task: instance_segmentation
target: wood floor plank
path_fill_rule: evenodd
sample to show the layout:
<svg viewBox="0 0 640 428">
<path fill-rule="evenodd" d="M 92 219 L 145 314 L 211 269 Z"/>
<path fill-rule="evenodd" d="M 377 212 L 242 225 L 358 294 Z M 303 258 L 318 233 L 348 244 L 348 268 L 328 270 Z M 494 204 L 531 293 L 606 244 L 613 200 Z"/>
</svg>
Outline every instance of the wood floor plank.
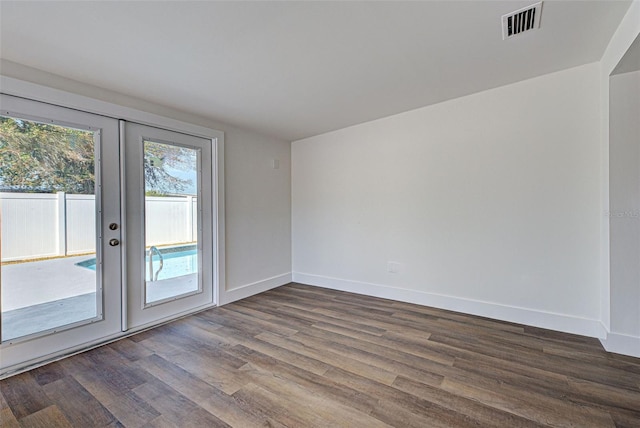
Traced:
<svg viewBox="0 0 640 428">
<path fill-rule="evenodd" d="M 177 424 L 172 422 L 166 417 L 161 415 L 144 425 L 142 428 L 180 428 L 180 425 Z"/>
<path fill-rule="evenodd" d="M 540 353 L 534 353 L 527 350 L 522 347 L 516 350 L 487 340 L 456 337 L 450 333 L 432 335 L 429 340 L 446 344 L 463 349 L 472 350 L 504 360 L 513 360 L 525 365 L 544 369 L 551 372 L 564 373 L 575 378 L 593 381 L 599 383 L 623 386 L 632 389 L 636 389 L 636 380 L 625 372 L 612 367 L 603 367 L 578 361 L 570 361 L 565 358 L 553 355 L 549 355 L 543 360 Z"/>
<path fill-rule="evenodd" d="M 238 343 L 248 348 L 261 353 L 265 355 L 270 356 L 299 368 L 315 374 L 321 375 L 331 368 L 331 366 L 317 358 L 312 358 L 272 344 L 271 343 L 255 338 L 257 339 L 249 340 L 246 339 Z"/>
<path fill-rule="evenodd" d="M 598 352 L 590 351 L 586 351 L 569 347 L 565 347 L 554 344 L 543 343 L 543 353 L 558 356 L 573 360 L 585 362 L 591 364 L 608 366 L 620 370 L 627 372 L 632 375 L 640 375 L 640 361 L 632 361 L 628 359 L 620 359 L 618 355 L 607 353 L 602 350 Z"/>
<path fill-rule="evenodd" d="M 387 317 L 384 317 L 390 321 L 384 321 L 378 318 L 370 320 L 369 324 L 379 329 L 377 336 L 380 336 L 380 330 L 384 332 L 398 332 L 406 336 L 410 335 L 415 337 L 427 339 L 430 335 L 430 330 L 427 330 L 425 325 L 418 322 L 403 320 L 398 320 Z M 320 308 L 313 311 L 324 316 L 331 322 L 321 321 L 313 324 L 317 326 L 321 324 L 327 326 L 334 326 L 334 328 L 341 328 L 346 331 L 350 330 L 359 333 L 359 330 L 349 329 L 345 329 L 344 327 L 336 325 L 337 320 L 342 316 L 354 324 L 358 326 L 357 319 L 362 319 L 362 315 L 358 315 L 358 311 L 349 310 L 346 305 L 342 305 L 342 309 L 345 313 L 341 315 L 339 308 L 332 304 L 332 309 Z M 366 336 L 354 336 L 358 339 L 362 337 L 366 338 Z"/>
<path fill-rule="evenodd" d="M 394 381 L 397 375 L 390 371 L 361 362 L 356 355 L 349 357 L 336 353 L 331 350 L 324 349 L 319 351 L 322 354 L 322 360 L 331 365 L 343 367 L 347 370 L 352 372 L 370 376 L 374 379 L 383 383 L 389 385 Z M 269 333 L 261 333 L 257 337 L 274 345 L 279 346 L 297 353 L 311 357 L 318 355 L 319 349 L 311 347 L 297 341 L 280 337 Z"/>
<path fill-rule="evenodd" d="M 20 419 L 54 404 L 33 377 L 31 373 L 27 372 L 11 377 L 0 382 L 0 389 L 6 402 L 16 418 Z"/>
<path fill-rule="evenodd" d="M 459 365 L 457 361 L 454 368 L 463 368 L 462 371 L 452 373 L 446 377 L 442 388 L 452 392 L 451 385 L 455 384 L 463 389 L 467 387 L 475 391 L 489 391 L 491 396 L 508 403 L 519 410 L 513 413 L 524 416 L 534 414 L 537 408 L 549 416 L 554 416 L 554 412 L 548 412 L 548 409 L 552 409 L 560 415 L 553 423 L 561 424 L 561 417 L 565 417 L 569 420 L 581 421 L 586 426 L 609 426 L 610 417 L 607 411 L 612 408 L 605 408 L 588 401 L 582 396 L 573 392 L 567 383 L 547 383 L 536 378 L 529 377 L 513 372 L 504 371 L 497 367 L 480 367 L 477 372 L 471 365 Z M 506 408 L 495 406 L 504 410 Z"/>
<path fill-rule="evenodd" d="M 136 361 L 136 366 L 148 372 L 180 393 L 201 407 L 231 426 L 241 427 L 264 426 L 275 427 L 281 425 L 265 415 L 250 408 L 245 409 L 236 399 L 233 395 L 229 395 L 194 375 L 157 355 Z"/>
<path fill-rule="evenodd" d="M 335 353 L 345 358 L 355 358 L 360 362 L 384 371 L 390 373 L 412 377 L 432 385 L 439 385 L 444 377 L 438 373 L 444 366 L 438 363 L 425 360 L 421 361 L 420 367 L 416 367 L 398 360 L 402 358 L 397 354 L 392 355 L 395 359 L 388 356 L 393 354 L 391 351 L 381 353 L 374 353 L 365 346 L 360 349 L 353 346 L 349 346 L 336 341 L 326 340 L 310 334 L 299 333 L 291 337 L 291 340 L 296 341 L 305 346 L 313 349 L 317 352 L 323 352 L 323 349 L 330 349 Z M 431 371 L 427 370 L 424 366 L 428 366 Z"/>
<path fill-rule="evenodd" d="M 640 427 L 640 359 L 607 353 L 595 338 L 587 338 L 395 301 L 292 283 L 220 308 L 210 309 L 92 350 L 0 381 L 0 417 L 2 426 L 145 427 L 197 427 L 206 426 L 265 427 L 497 427 L 573 426 L 578 427 Z"/>
<path fill-rule="evenodd" d="M 318 427 L 327 426 L 318 415 L 312 412 L 305 406 L 292 406 L 290 402 L 271 392 L 258 385 L 250 383 L 245 386 L 241 389 L 233 394 L 236 399 L 244 407 L 251 407 L 286 427 Z"/>
<path fill-rule="evenodd" d="M 134 389 L 135 394 L 143 399 L 160 412 L 162 418 L 171 423 L 181 427 L 229 427 L 229 425 L 193 402 L 164 383 L 155 379 Z"/>
<path fill-rule="evenodd" d="M 35 369 L 31 371 L 31 373 L 38 384 L 42 386 L 57 380 L 61 379 L 67 375 L 67 374 L 62 365 L 58 362 L 54 362 L 52 363 Z"/>
<path fill-rule="evenodd" d="M 140 385 L 142 383 L 137 382 L 130 384 L 123 382 L 119 376 L 111 376 L 109 372 L 104 372 L 101 370 L 97 369 L 95 370 L 81 370 L 75 373 L 74 378 L 90 393 L 116 418 L 128 427 L 139 427 L 144 425 L 160 415 L 155 409 L 131 391 L 132 388 Z"/>
<path fill-rule="evenodd" d="M 388 332 L 379 339 L 374 342 L 384 346 L 396 348 L 410 354 L 446 365 L 453 365 L 456 356 L 449 349 L 441 348 L 437 348 L 433 346 L 433 342 L 428 342 L 428 337 L 420 338 L 413 336 L 405 336 L 400 333 Z"/>
<path fill-rule="evenodd" d="M 615 424 L 616 428 L 636 428 L 640 425 L 638 424 L 639 419 L 636 413 L 630 413 L 618 411 L 614 411 L 616 410 L 610 412 L 613 420 Z"/>
<path fill-rule="evenodd" d="M 20 425 L 10 408 L 7 407 L 0 410 L 0 427 L 12 428 L 19 427 Z"/>
<path fill-rule="evenodd" d="M 21 419 L 20 424 L 21 427 L 39 428 L 72 428 L 73 426 L 65 416 L 58 406 L 53 405 L 31 414 Z"/>
<path fill-rule="evenodd" d="M 609 413 L 586 408 L 540 395 L 527 394 L 524 390 L 516 394 L 512 388 L 508 388 L 504 385 L 496 385 L 490 389 L 476 386 L 463 381 L 446 378 L 441 385 L 443 389 L 457 395 L 472 399 L 510 413 L 551 426 L 596 427 L 616 427 Z"/>
<path fill-rule="evenodd" d="M 183 322 L 170 325 L 163 331 L 159 338 L 165 342 L 169 342 L 173 347 L 177 347 L 183 352 L 192 352 L 205 353 L 218 362 L 233 368 L 241 367 L 245 362 L 235 359 L 223 351 L 232 345 L 222 338 L 215 332 L 208 331 L 196 326 L 187 324 Z"/>
<path fill-rule="evenodd" d="M 309 306 L 306 302 L 302 303 L 297 302 L 293 303 L 285 302 L 281 308 L 282 312 L 286 309 L 286 313 L 298 314 L 301 317 L 305 317 L 316 322 L 324 322 L 329 324 L 333 324 L 348 328 L 352 330 L 364 333 L 368 333 L 374 335 L 380 335 L 387 331 L 383 328 L 382 328 L 368 324 L 370 323 L 356 322 L 352 321 L 344 317 L 346 319 L 341 319 L 335 316 L 331 316 L 308 310 Z"/>
<path fill-rule="evenodd" d="M 140 344 L 133 341 L 128 338 L 123 339 L 115 342 L 110 345 L 110 348 L 114 350 L 130 361 L 135 361 L 139 359 L 144 358 L 152 354 L 152 352 Z"/>
<path fill-rule="evenodd" d="M 108 411 L 124 426 L 134 428 L 143 426 L 159 416 L 160 412 L 133 392 L 128 392 L 120 396 L 113 398 L 103 404 Z"/>
<path fill-rule="evenodd" d="M 173 348 L 166 353 L 161 344 L 169 339 L 165 339 L 153 347 L 158 355 L 209 383 L 217 387 L 228 394 L 234 392 L 250 381 L 238 369 L 243 366 L 245 362 L 219 349 L 214 353 L 207 352 L 206 350 L 184 350 L 180 349 L 177 353 Z M 159 338 L 151 338 L 141 342 L 147 347 L 147 342 L 156 340 Z"/>
<path fill-rule="evenodd" d="M 383 427 L 388 426 L 379 420 L 371 417 L 367 414 L 352 406 L 345 405 L 336 397 L 329 397 L 323 394 L 313 393 L 295 382 L 283 382 L 271 372 L 267 371 L 253 370 L 255 384 L 249 384 L 259 386 L 262 390 L 267 391 L 271 397 L 277 396 L 279 402 L 290 403 L 301 396 L 306 397 L 304 401 L 296 401 L 296 410 L 303 411 L 312 422 L 312 425 L 341 427 L 358 425 L 370 427 Z"/>
<path fill-rule="evenodd" d="M 416 396 L 433 403 L 437 404 L 454 412 L 462 413 L 475 420 L 485 427 L 494 427 L 498 428 L 505 427 L 540 427 L 541 425 L 535 422 L 519 416 L 481 403 L 477 401 L 456 395 L 440 388 L 437 388 L 400 376 L 394 382 L 393 387 L 405 392 Z"/>
<path fill-rule="evenodd" d="M 582 380 L 569 379 L 569 386 L 583 397 L 588 397 L 584 400 L 595 404 L 599 404 L 619 409 L 629 410 L 635 413 L 640 423 L 640 391 L 630 391 L 624 388 L 619 388 Z"/>
<path fill-rule="evenodd" d="M 228 319 L 234 320 L 238 322 L 246 322 L 258 328 L 262 331 L 266 331 L 283 336 L 289 336 L 296 333 L 298 330 L 283 325 L 279 322 L 271 320 L 265 320 L 261 318 L 256 318 L 238 311 L 224 307 L 216 311 Z"/>
<path fill-rule="evenodd" d="M 430 367 L 430 363 L 435 363 L 452 366 L 456 358 L 436 352 L 431 352 L 418 345 L 413 347 L 413 338 L 407 339 L 405 336 L 403 341 L 390 339 L 384 336 L 377 336 L 357 341 L 353 340 L 351 336 L 339 330 L 324 330 L 323 326 L 313 325 L 312 328 L 305 330 L 304 334 L 344 345 L 353 347 L 362 351 L 376 354 L 388 357 L 396 361 L 405 363 L 411 365 L 426 363 Z M 405 345 L 400 348 L 399 343 Z"/>
<path fill-rule="evenodd" d="M 413 428 L 434 427 L 444 428 L 457 427 L 478 427 L 477 423 L 471 419 L 459 414 L 442 409 L 425 402 L 416 404 L 412 401 L 408 401 L 401 403 L 394 401 L 380 400 L 379 405 L 371 415 L 394 427 L 404 427 Z"/>
<path fill-rule="evenodd" d="M 301 317 L 294 314 L 287 314 L 287 316 L 283 316 L 281 306 L 270 300 L 265 301 L 249 298 L 241 301 L 234 302 L 235 305 L 245 308 L 249 308 L 272 316 L 280 319 L 288 323 L 299 330 L 303 329 L 313 324 L 314 320 L 302 315 Z"/>
<path fill-rule="evenodd" d="M 43 386 L 43 390 L 51 400 L 64 414 L 70 423 L 74 426 L 105 426 L 117 419 L 92 395 L 80 384 L 72 377 L 68 376 Z"/>
<path fill-rule="evenodd" d="M 129 367 L 128 361 L 119 355 L 116 351 L 102 347 L 61 361 L 62 365 L 68 373 L 76 379 L 88 379 L 86 383 L 95 384 L 96 391 L 101 391 L 105 389 L 109 389 L 110 393 L 114 395 L 124 394 L 137 386 L 146 382 L 147 378 L 144 374 L 136 371 Z M 113 360 L 109 359 L 113 356 Z"/>
<path fill-rule="evenodd" d="M 222 307 L 214 310 L 208 311 L 202 315 L 215 322 L 225 326 L 241 329 L 246 332 L 252 335 L 260 334 L 260 332 L 267 331 L 282 335 L 288 335 L 296 331 L 286 327 L 282 327 L 275 324 L 267 324 L 265 321 L 260 323 L 255 320 L 248 320 L 244 314 L 226 310 Z"/>
<path fill-rule="evenodd" d="M 362 393 L 353 389 L 332 381 L 327 378 L 299 368 L 287 363 L 286 360 L 279 360 L 260 353 L 238 344 L 233 350 L 248 362 L 252 369 L 257 368 L 260 372 L 260 377 L 266 373 L 300 386 L 311 392 L 312 394 L 321 396 L 341 402 L 348 402 L 351 406 L 360 411 L 369 414 L 377 403 L 377 398 Z M 254 377 L 254 383 L 258 383 Z"/>
<path fill-rule="evenodd" d="M 0 410 L 2 410 L 8 408 L 9 408 L 9 406 L 2 392 L 2 388 L 0 388 Z M 0 386 L 3 386 L 1 383 Z"/>
</svg>

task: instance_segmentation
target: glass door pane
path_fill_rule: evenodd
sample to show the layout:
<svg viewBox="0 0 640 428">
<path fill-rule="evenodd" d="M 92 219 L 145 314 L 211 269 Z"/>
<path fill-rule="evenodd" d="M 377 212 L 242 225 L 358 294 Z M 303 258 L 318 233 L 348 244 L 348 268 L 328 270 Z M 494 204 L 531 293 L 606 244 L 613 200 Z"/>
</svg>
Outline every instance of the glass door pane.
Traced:
<svg viewBox="0 0 640 428">
<path fill-rule="evenodd" d="M 201 291 L 201 282 L 199 278 L 201 253 L 198 249 L 198 225 L 197 220 L 199 211 L 198 200 L 200 161 L 200 150 L 171 144 L 144 140 L 144 148 L 145 222 L 145 305 L 150 305 Z"/>
<path fill-rule="evenodd" d="M 131 328 L 150 325 L 156 322 L 209 305 L 213 302 L 212 140 L 124 121 L 121 125 L 125 138 L 126 204 L 127 291 L 128 307 L 126 327 Z"/>
<path fill-rule="evenodd" d="M 121 297 L 121 227 L 119 129 L 117 120 L 48 104 L 0 94 L 0 376 L 4 374 L 120 332 L 122 324 Z"/>
<path fill-rule="evenodd" d="M 96 131 L 85 130 L 13 117 L 0 116 L 0 200 L 2 219 L 1 236 L 1 290 L 2 342 L 97 320 L 102 316 L 101 294 L 97 292 L 99 288 L 101 268 L 96 262 Z"/>
</svg>

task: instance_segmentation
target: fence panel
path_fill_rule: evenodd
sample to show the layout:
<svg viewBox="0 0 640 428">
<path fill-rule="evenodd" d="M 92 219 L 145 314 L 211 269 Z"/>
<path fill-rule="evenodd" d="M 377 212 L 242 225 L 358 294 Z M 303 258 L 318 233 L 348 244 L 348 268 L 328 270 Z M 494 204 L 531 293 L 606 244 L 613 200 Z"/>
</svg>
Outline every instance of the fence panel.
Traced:
<svg viewBox="0 0 640 428">
<path fill-rule="evenodd" d="M 182 197 L 147 197 L 145 206 L 146 212 L 146 245 L 164 245 L 176 243 L 191 242 L 191 233 L 187 231 L 187 223 L 189 215 L 188 198 Z"/>
<path fill-rule="evenodd" d="M 60 192 L 51 194 L 0 193 L 1 223 L 1 258 L 3 262 L 9 261 L 70 255 L 95 252 L 96 232 L 95 225 L 95 195 L 71 195 Z M 193 197 L 146 197 L 146 221 L 147 245 L 168 245 L 195 241 L 197 237 L 197 199 Z"/>
<path fill-rule="evenodd" d="M 66 195 L 66 232 L 67 236 L 66 247 L 66 254 L 70 255 L 95 252 L 96 234 L 95 199 L 95 195 Z"/>
<path fill-rule="evenodd" d="M 191 198 L 192 210 L 192 218 L 191 237 L 191 241 L 193 242 L 197 241 L 198 233 L 198 223 L 197 198 L 193 197 L 195 198 Z"/>
<path fill-rule="evenodd" d="M 54 194 L 34 194 L 0 193 L 1 217 L 2 226 L 1 247 L 1 253 L 2 261 L 7 261 L 54 256 L 58 254 L 60 240 L 58 234 L 59 229 L 58 222 L 58 196 Z"/>
</svg>

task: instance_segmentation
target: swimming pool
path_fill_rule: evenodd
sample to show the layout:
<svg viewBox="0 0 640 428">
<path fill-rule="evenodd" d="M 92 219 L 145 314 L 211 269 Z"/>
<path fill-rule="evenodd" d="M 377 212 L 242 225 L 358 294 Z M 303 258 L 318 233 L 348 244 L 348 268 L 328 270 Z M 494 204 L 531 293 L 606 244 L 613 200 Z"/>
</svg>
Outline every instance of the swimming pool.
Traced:
<svg viewBox="0 0 640 428">
<path fill-rule="evenodd" d="M 198 271 L 198 261 L 196 244 L 187 246 L 173 247 L 159 249 L 163 260 L 163 268 L 158 274 L 157 280 L 169 279 L 199 272 Z M 96 271 L 96 259 L 92 258 L 81 262 L 75 264 L 76 265 Z M 160 266 L 160 256 L 154 253 L 153 257 L 154 273 Z M 149 257 L 148 250 L 145 263 L 146 281 L 150 281 L 149 271 L 148 270 Z"/>
</svg>

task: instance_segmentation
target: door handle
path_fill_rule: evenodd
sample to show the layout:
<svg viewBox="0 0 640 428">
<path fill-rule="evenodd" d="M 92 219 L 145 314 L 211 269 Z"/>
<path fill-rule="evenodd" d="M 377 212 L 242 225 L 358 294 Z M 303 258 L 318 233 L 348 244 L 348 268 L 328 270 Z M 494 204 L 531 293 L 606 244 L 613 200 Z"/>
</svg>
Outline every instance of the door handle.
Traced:
<svg viewBox="0 0 640 428">
<path fill-rule="evenodd" d="M 119 240 L 114 238 L 109 241 L 109 245 L 114 247 L 119 245 L 120 243 L 120 241 Z"/>
</svg>

